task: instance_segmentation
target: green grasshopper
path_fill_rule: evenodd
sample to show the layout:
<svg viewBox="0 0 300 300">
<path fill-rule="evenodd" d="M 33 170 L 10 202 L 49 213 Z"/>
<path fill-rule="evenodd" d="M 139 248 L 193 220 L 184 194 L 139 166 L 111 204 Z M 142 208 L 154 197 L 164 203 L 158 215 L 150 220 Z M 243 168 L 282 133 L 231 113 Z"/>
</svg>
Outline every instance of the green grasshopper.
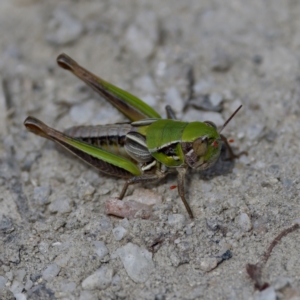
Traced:
<svg viewBox="0 0 300 300">
<path fill-rule="evenodd" d="M 242 106 L 237 109 L 218 131 L 214 123 L 209 121 L 201 122 L 186 122 L 177 120 L 175 114 L 170 106 L 166 106 L 167 119 L 163 119 L 156 111 L 141 100 L 127 92 L 103 80 L 82 67 L 66 54 L 62 54 L 57 57 L 57 62 L 60 67 L 70 71 L 90 86 L 132 121 L 131 123 L 91 126 L 84 126 L 72 127 L 63 133 L 49 127 L 39 120 L 30 116 L 23 122 L 27 129 L 34 133 L 57 143 L 81 159 L 105 173 L 111 175 L 127 179 L 119 198 L 123 198 L 129 185 L 143 182 L 147 182 L 163 178 L 175 169 L 178 173 L 178 192 L 191 218 L 193 218 L 193 213 L 185 198 L 185 176 L 188 168 L 203 170 L 212 166 L 220 155 L 223 140 L 232 158 L 240 157 L 233 153 L 226 138 L 220 133 Z"/>
</svg>

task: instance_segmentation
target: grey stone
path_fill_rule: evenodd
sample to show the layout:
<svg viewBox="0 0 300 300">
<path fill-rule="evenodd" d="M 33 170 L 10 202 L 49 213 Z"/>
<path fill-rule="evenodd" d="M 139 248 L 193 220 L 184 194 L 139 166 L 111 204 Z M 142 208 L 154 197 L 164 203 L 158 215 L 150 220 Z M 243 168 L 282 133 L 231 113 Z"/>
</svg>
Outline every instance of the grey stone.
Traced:
<svg viewBox="0 0 300 300">
<path fill-rule="evenodd" d="M 116 240 L 118 241 L 122 240 L 127 233 L 127 231 L 124 227 L 120 226 L 117 226 L 117 227 L 113 229 L 113 234 Z"/>
<path fill-rule="evenodd" d="M 105 257 L 109 252 L 108 249 L 103 241 L 94 241 L 93 243 L 96 249 L 96 251 L 97 255 L 101 258 Z"/>
<path fill-rule="evenodd" d="M 131 279 L 137 283 L 142 283 L 146 281 L 151 273 L 154 271 L 154 264 L 152 260 L 152 254 L 148 250 L 131 243 L 129 243 L 124 246 L 118 249 L 117 253 L 121 259 L 127 273 Z"/>
<path fill-rule="evenodd" d="M 55 264 L 52 264 L 50 265 L 43 271 L 42 276 L 46 281 L 51 282 L 54 278 L 55 277 L 59 274 L 60 270 L 60 268 L 59 266 Z"/>
<path fill-rule="evenodd" d="M 0 289 L 4 288 L 7 281 L 7 278 L 6 278 L 2 276 L 0 276 Z"/>
<path fill-rule="evenodd" d="M 20 293 L 24 290 L 25 286 L 20 282 L 16 280 L 14 280 L 10 288 L 10 290 L 15 294 L 13 295 Z"/>
<path fill-rule="evenodd" d="M 85 289 L 93 290 L 94 289 L 98 289 L 102 290 L 107 288 L 111 283 L 113 274 L 113 270 L 108 268 L 105 266 L 103 266 L 91 275 L 85 279 L 82 283 L 82 287 Z"/>
<path fill-rule="evenodd" d="M 64 195 L 60 195 L 58 198 L 53 200 L 49 206 L 49 208 L 50 212 L 54 213 L 58 213 L 63 214 L 70 213 L 72 210 L 72 201 L 68 196 Z M 50 198 L 54 198 L 56 196 L 52 195 L 54 196 Z"/>
<path fill-rule="evenodd" d="M 148 58 L 154 51 L 156 45 L 158 41 L 159 35 L 159 30 L 156 16 L 153 12 L 149 11 L 144 11 L 137 15 L 136 19 L 128 29 L 125 35 L 126 43 L 127 48 L 134 52 L 139 58 L 144 59 Z"/>
<path fill-rule="evenodd" d="M 168 223 L 173 227 L 177 229 L 182 229 L 185 225 L 186 219 L 184 215 L 180 214 L 172 214 L 168 215 Z"/>
<path fill-rule="evenodd" d="M 49 203 L 50 203 L 49 197 L 51 190 L 49 186 L 39 186 L 34 188 L 34 193 L 33 197 L 36 202 L 40 205 L 45 205 Z"/>
</svg>

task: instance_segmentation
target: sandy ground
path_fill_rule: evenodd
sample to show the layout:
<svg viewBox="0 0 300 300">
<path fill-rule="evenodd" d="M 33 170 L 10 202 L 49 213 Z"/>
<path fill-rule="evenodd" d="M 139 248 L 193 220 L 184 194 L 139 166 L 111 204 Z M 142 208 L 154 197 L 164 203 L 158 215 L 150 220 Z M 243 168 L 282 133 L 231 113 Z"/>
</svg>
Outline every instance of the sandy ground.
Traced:
<svg viewBox="0 0 300 300">
<path fill-rule="evenodd" d="M 270 243 L 282 230 L 300 222 L 299 192 L 300 146 L 300 17 L 300 2 L 273 0 L 262 1 L 220 0 L 174 1 L 142 1 L 0 0 L 0 73 L 1 77 L 0 106 L 0 299 L 7 299 L 177 299 L 300 299 L 300 231 L 295 231 L 282 239 L 274 249 L 262 273 L 262 282 L 268 282 L 270 287 L 262 291 L 255 290 L 254 283 L 246 273 L 246 264 L 259 262 Z M 121 219 L 106 215 L 104 202 L 120 193 L 124 180 L 106 176 L 56 147 L 52 143 L 27 132 L 23 125 L 25 118 L 31 115 L 60 130 L 80 124 L 106 124 L 124 121 L 124 117 L 77 79 L 56 65 L 56 57 L 64 51 L 92 72 L 140 97 L 164 115 L 164 105 L 171 104 L 183 120 L 212 120 L 220 126 L 241 103 L 243 108 L 224 131 L 236 150 L 246 150 L 250 154 L 232 162 L 219 161 L 211 172 L 190 172 L 187 181 L 189 202 L 195 215 L 195 220 L 190 220 L 176 191 L 169 188 L 177 182 L 174 176 L 147 186 L 138 185 L 129 189 L 129 197 L 163 199 L 163 203 L 154 206 L 152 219 Z M 209 112 L 191 107 L 183 114 L 183 108 L 189 93 L 188 73 L 194 71 L 193 102 L 209 104 Z"/>
</svg>

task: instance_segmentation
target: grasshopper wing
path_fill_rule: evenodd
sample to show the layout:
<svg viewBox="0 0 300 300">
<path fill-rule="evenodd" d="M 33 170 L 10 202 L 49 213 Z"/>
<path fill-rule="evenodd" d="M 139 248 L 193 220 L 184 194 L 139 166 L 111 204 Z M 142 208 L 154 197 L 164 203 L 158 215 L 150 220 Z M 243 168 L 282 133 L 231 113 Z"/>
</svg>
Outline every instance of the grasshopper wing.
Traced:
<svg viewBox="0 0 300 300">
<path fill-rule="evenodd" d="M 63 68 L 70 71 L 75 75 L 82 80 L 91 87 L 108 101 L 132 121 L 137 121 L 142 119 L 151 118 L 161 118 L 161 116 L 152 108 L 145 103 L 140 99 L 133 95 L 113 85 L 98 77 L 81 66 L 69 56 L 63 53 L 58 56 L 57 61 L 58 65 Z"/>
</svg>

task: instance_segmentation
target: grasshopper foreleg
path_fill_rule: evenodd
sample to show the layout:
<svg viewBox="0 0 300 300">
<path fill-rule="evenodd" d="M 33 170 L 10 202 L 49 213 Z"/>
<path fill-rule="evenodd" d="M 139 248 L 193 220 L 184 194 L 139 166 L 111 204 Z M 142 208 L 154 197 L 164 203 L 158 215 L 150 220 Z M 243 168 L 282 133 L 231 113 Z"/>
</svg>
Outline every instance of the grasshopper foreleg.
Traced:
<svg viewBox="0 0 300 300">
<path fill-rule="evenodd" d="M 223 160 L 232 160 L 238 158 L 242 155 L 248 155 L 248 152 L 244 151 L 241 152 L 237 154 L 234 153 L 225 136 L 221 134 L 222 135 L 220 135 L 223 142 L 224 142 L 225 146 L 227 149 L 229 153 L 229 157 Z"/>
<path fill-rule="evenodd" d="M 178 184 L 178 192 L 185 206 L 186 210 L 187 210 L 190 217 L 190 218 L 194 218 L 193 215 L 192 211 L 190 207 L 185 198 L 185 177 L 187 169 L 185 168 L 179 168 L 177 169 L 178 173 L 178 178 L 177 176 Z"/>
</svg>

